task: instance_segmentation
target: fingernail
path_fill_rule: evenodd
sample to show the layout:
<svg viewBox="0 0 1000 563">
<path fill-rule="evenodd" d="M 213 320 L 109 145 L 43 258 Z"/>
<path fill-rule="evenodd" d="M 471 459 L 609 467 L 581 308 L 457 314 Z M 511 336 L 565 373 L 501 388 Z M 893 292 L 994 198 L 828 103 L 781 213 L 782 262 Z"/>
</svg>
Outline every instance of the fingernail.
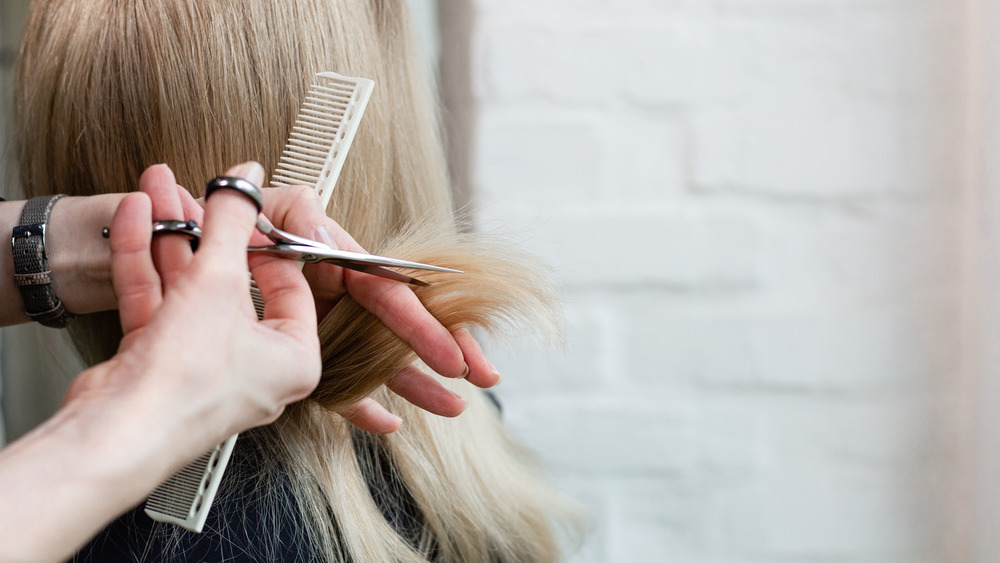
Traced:
<svg viewBox="0 0 1000 563">
<path fill-rule="evenodd" d="M 314 239 L 333 248 L 334 244 L 331 235 L 329 231 L 325 225 L 321 225 L 316 227 L 314 231 Z"/>
<path fill-rule="evenodd" d="M 470 371 L 469 365 L 465 364 L 464 365 L 464 370 L 460 377 L 460 378 L 464 379 L 465 378 L 469 375 Z"/>
<path fill-rule="evenodd" d="M 448 390 L 454 397 L 460 400 L 464 404 L 466 403 L 465 399 L 460 395 L 452 390 Z"/>
<path fill-rule="evenodd" d="M 265 172 L 262 165 L 255 161 L 249 161 L 235 167 L 232 172 L 233 176 L 241 177 L 249 181 L 260 188 L 263 184 Z"/>
</svg>

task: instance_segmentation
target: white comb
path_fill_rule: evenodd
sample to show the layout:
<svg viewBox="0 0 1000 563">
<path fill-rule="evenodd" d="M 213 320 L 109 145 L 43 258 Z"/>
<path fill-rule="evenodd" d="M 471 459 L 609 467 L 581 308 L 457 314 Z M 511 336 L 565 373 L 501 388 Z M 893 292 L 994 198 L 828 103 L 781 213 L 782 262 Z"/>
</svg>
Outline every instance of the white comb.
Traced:
<svg viewBox="0 0 1000 563">
<path fill-rule="evenodd" d="M 233 435 L 224 442 L 198 458 L 155 489 L 146 502 L 145 511 L 153 520 L 174 524 L 194 532 L 200 533 L 208 516 L 208 512 L 217 492 L 221 479 L 229 460 L 238 435 Z"/>
<path fill-rule="evenodd" d="M 347 77 L 331 72 L 322 72 L 317 74 L 298 115 L 282 156 L 272 176 L 271 186 L 307 185 L 318 191 L 324 210 L 327 206 L 368 102 L 374 88 L 374 81 L 362 78 Z"/>
<path fill-rule="evenodd" d="M 303 103 L 278 165 L 272 176 L 271 186 L 307 185 L 317 190 L 325 210 L 328 203 L 374 87 L 374 82 L 368 79 L 343 76 L 332 72 L 321 72 L 316 75 Z M 146 502 L 145 511 L 153 520 L 174 524 L 197 533 L 201 533 L 238 435 L 234 435 L 193 462 L 155 489 Z M 259 319 L 263 317 L 263 302 L 255 282 L 251 281 L 251 296 Z"/>
</svg>

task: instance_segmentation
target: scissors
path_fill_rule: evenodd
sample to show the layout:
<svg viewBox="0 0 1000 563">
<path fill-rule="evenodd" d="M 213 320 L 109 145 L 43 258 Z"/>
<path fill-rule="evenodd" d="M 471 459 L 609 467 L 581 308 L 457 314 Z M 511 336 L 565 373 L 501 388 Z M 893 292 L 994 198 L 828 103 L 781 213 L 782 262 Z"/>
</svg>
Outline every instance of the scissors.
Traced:
<svg viewBox="0 0 1000 563">
<path fill-rule="evenodd" d="M 459 270 L 409 261 L 336 249 L 320 242 L 280 230 L 258 218 L 256 228 L 273 242 L 268 245 L 252 245 L 247 248 L 247 252 L 277 256 L 296 260 L 307 263 L 328 263 L 392 280 L 420 286 L 428 286 L 428 283 L 387 268 L 385 266 L 453 273 L 465 273 Z M 171 234 L 181 234 L 191 238 L 193 248 L 202 235 L 202 231 L 195 221 L 161 220 L 152 222 L 152 235 Z M 104 236 L 109 236 L 109 231 L 105 227 Z"/>
</svg>

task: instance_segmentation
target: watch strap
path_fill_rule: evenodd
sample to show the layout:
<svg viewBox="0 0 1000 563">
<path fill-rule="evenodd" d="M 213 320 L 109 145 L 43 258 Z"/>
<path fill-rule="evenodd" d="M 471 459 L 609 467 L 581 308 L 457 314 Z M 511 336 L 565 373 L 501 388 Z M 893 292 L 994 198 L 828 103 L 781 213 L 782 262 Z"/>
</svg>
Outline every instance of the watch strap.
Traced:
<svg viewBox="0 0 1000 563">
<path fill-rule="evenodd" d="M 45 247 L 45 231 L 49 216 L 55 203 L 65 195 L 38 196 L 27 201 L 21 213 L 19 225 L 13 229 L 11 241 L 14 261 L 14 280 L 20 290 L 24 303 L 27 316 L 32 320 L 53 328 L 64 328 L 73 315 L 66 311 L 62 303 L 55 294 L 52 285 L 52 274 L 47 262 Z"/>
</svg>

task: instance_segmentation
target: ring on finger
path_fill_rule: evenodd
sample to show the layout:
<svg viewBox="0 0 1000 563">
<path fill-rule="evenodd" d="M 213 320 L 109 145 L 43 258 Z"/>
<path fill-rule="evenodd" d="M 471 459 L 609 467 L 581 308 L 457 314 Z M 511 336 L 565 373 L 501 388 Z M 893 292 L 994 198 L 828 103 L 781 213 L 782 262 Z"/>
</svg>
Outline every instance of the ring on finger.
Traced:
<svg viewBox="0 0 1000 563">
<path fill-rule="evenodd" d="M 251 200 L 257 208 L 259 214 L 263 208 L 263 198 L 260 189 L 251 182 L 245 179 L 239 177 L 225 176 L 221 176 L 215 178 L 208 182 L 205 192 L 205 199 L 208 200 L 212 193 L 220 189 L 231 189 L 237 191 Z"/>
</svg>

